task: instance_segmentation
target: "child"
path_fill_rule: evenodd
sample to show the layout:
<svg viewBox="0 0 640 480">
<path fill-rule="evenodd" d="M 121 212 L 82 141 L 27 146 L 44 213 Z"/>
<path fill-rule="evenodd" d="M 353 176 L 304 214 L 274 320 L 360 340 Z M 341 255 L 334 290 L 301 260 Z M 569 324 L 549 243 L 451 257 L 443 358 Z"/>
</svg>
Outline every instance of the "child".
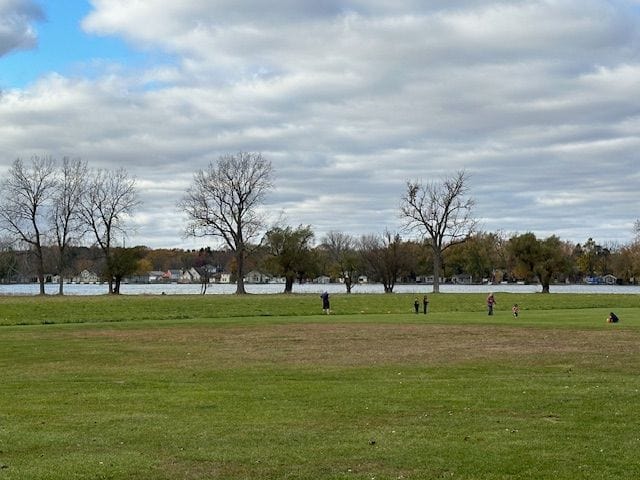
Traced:
<svg viewBox="0 0 640 480">
<path fill-rule="evenodd" d="M 517 318 L 519 314 L 519 308 L 518 304 L 514 304 L 512 308 L 512 310 L 513 316 Z"/>
<path fill-rule="evenodd" d="M 617 316 L 614 312 L 610 312 L 609 316 L 607 318 L 607 323 L 618 323 L 619 319 Z"/>
</svg>

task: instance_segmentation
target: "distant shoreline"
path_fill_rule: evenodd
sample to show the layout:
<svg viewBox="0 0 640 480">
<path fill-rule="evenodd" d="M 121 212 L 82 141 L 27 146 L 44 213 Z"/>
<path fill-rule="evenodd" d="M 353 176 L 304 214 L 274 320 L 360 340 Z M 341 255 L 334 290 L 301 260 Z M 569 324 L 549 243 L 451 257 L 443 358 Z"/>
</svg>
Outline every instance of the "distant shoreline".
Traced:
<svg viewBox="0 0 640 480">
<path fill-rule="evenodd" d="M 541 286 L 536 284 L 529 285 L 515 284 L 480 284 L 476 285 L 440 284 L 441 293 L 516 293 L 524 294 L 541 292 Z M 121 295 L 200 295 L 200 284 L 121 284 Z M 640 285 L 615 285 L 557 284 L 550 287 L 551 293 L 606 294 L 640 294 Z M 331 294 L 346 294 L 345 285 L 335 283 L 327 284 L 308 284 L 293 284 L 293 294 L 319 294 L 326 290 Z M 64 294 L 69 296 L 96 295 L 107 294 L 107 284 L 64 284 Z M 39 284 L 32 283 L 28 284 L 12 284 L 0 285 L 0 296 L 14 296 L 37 295 L 39 291 Z M 432 294 L 432 284 L 397 284 L 394 289 L 395 294 Z M 245 284 L 247 292 L 251 294 L 278 294 L 283 292 L 284 284 Z M 384 290 L 382 284 L 360 284 L 352 287 L 352 294 L 383 294 Z M 210 284 L 207 289 L 207 295 L 226 294 L 234 294 L 236 288 L 235 284 Z M 48 295 L 56 295 L 58 291 L 58 284 L 45 284 L 45 290 Z"/>
</svg>

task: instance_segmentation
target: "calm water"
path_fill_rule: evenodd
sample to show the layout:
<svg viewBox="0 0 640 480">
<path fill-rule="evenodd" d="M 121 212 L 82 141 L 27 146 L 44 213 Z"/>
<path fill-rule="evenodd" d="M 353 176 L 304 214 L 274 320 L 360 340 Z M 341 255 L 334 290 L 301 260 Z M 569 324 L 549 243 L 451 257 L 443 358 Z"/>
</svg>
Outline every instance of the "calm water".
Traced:
<svg viewBox="0 0 640 480">
<path fill-rule="evenodd" d="M 125 295 L 160 295 L 164 292 L 169 295 L 176 294 L 200 294 L 200 285 L 174 284 L 123 284 L 120 292 Z M 440 285 L 440 291 L 444 293 L 483 293 L 492 292 L 535 293 L 541 291 L 541 287 L 537 285 L 446 285 Z M 596 293 L 619 294 L 640 294 L 640 286 L 575 285 L 551 285 L 551 293 Z M 319 294 L 326 290 L 330 293 L 345 293 L 345 287 L 340 284 L 295 284 L 293 288 L 294 293 Z M 107 285 L 93 285 L 65 284 L 64 291 L 66 295 L 101 295 L 107 293 Z M 38 284 L 21 284 L 17 285 L 0 285 L 0 295 L 37 295 L 39 291 Z M 247 284 L 246 289 L 249 293 L 262 294 L 273 294 L 282 293 L 285 285 L 279 284 Z M 433 290 L 431 285 L 396 285 L 394 293 L 415 293 L 420 294 L 429 293 Z M 362 294 L 383 293 L 383 288 L 381 284 L 356 285 L 351 292 L 355 294 Z M 208 287 L 207 294 L 230 294 L 235 293 L 235 284 L 213 284 Z M 46 284 L 46 294 L 56 294 L 58 290 L 58 285 Z"/>
</svg>

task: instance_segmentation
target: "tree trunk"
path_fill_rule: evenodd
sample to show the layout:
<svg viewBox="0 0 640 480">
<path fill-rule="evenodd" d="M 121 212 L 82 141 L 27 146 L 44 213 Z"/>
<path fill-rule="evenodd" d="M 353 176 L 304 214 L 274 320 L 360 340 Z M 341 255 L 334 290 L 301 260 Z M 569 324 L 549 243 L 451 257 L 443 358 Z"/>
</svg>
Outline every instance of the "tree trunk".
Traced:
<svg viewBox="0 0 640 480">
<path fill-rule="evenodd" d="M 434 246 L 433 249 L 433 277 L 434 275 L 433 282 L 433 293 L 439 293 L 440 279 L 441 268 L 442 262 L 442 252 Z"/>
<path fill-rule="evenodd" d="M 292 293 L 292 289 L 294 281 L 295 280 L 293 276 L 287 276 L 289 275 L 285 276 L 285 284 L 284 293 L 287 294 Z"/>
<path fill-rule="evenodd" d="M 550 293 L 550 288 L 551 274 L 548 274 L 544 273 L 542 274 L 538 274 L 538 278 L 541 284 L 542 288 L 542 293 Z"/>
<path fill-rule="evenodd" d="M 36 248 L 37 270 L 37 274 L 39 286 L 39 295 L 45 295 L 45 286 L 44 269 L 43 254 L 41 246 L 37 243 Z"/>
<path fill-rule="evenodd" d="M 241 247 L 236 250 L 237 275 L 237 287 L 235 293 L 241 295 L 246 293 L 244 282 L 244 249 Z"/>
<path fill-rule="evenodd" d="M 64 294 L 63 290 L 64 290 L 63 284 L 64 286 L 64 279 L 62 273 L 59 273 L 60 278 L 59 279 L 59 284 L 58 293 L 59 295 L 63 295 Z"/>
<path fill-rule="evenodd" d="M 351 277 L 345 276 L 344 279 L 344 281 L 346 289 L 346 293 L 349 294 L 351 293 L 352 288 L 352 284 Z"/>
</svg>

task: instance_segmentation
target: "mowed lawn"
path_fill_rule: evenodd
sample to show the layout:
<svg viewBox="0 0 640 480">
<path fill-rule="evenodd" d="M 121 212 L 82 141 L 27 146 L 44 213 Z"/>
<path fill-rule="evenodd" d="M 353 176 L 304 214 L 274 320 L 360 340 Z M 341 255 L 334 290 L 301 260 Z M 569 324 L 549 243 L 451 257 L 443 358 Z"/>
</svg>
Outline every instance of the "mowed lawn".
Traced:
<svg viewBox="0 0 640 480">
<path fill-rule="evenodd" d="M 497 314 L 488 318 L 484 308 L 484 295 L 430 294 L 430 314 L 413 314 L 413 295 L 333 295 L 333 315 L 321 315 L 320 299 L 314 295 L 189 296 L 0 298 L 0 479 L 517 479 L 640 479 L 638 413 L 640 405 L 640 297 L 632 295 L 497 294 Z M 616 311 L 622 322 L 613 326 L 604 322 L 609 311 Z M 509 310 L 515 301 L 521 305 L 521 316 L 514 320 Z"/>
</svg>

